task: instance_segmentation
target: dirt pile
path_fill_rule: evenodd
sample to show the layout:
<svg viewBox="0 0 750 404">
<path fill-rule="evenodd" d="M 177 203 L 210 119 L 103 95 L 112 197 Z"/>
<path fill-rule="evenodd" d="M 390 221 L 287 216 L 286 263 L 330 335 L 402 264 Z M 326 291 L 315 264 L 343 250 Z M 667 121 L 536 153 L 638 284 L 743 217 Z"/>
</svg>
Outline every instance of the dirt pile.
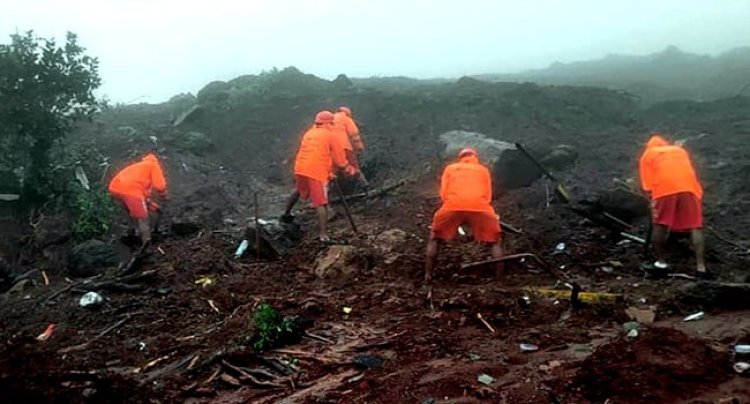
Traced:
<svg viewBox="0 0 750 404">
<path fill-rule="evenodd" d="M 731 377 L 729 365 L 730 357 L 728 351 L 718 351 L 703 340 L 689 336 L 680 331 L 667 328 L 648 328 L 635 339 L 623 337 L 599 348 L 587 359 L 583 362 L 577 374 L 575 383 L 584 397 L 594 401 L 612 400 L 633 403 L 672 402 L 676 400 L 694 397 Z"/>
</svg>

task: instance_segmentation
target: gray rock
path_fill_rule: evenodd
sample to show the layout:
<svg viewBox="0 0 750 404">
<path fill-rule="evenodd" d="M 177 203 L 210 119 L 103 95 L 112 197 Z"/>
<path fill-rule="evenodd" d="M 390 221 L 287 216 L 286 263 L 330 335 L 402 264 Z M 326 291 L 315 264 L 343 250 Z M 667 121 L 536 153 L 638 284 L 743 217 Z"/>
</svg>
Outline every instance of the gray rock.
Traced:
<svg viewBox="0 0 750 404">
<path fill-rule="evenodd" d="M 213 150 L 215 146 L 213 140 L 207 135 L 201 132 L 193 131 L 188 132 L 174 132 L 166 137 L 165 142 L 169 145 L 192 152 L 198 155 L 204 154 Z"/>
<path fill-rule="evenodd" d="M 101 273 L 105 270 L 119 264 L 119 257 L 113 246 L 98 240 L 89 240 L 75 246 L 72 250 L 70 259 L 69 270 L 70 275 L 74 277 L 90 277 Z"/>
<path fill-rule="evenodd" d="M 454 159 L 461 149 L 468 147 L 474 148 L 479 154 L 481 160 L 492 167 L 507 150 L 515 150 L 515 145 L 511 143 L 489 138 L 480 133 L 456 130 L 443 133 L 439 136 L 440 140 L 445 146 L 443 157 L 449 159 Z"/>
</svg>

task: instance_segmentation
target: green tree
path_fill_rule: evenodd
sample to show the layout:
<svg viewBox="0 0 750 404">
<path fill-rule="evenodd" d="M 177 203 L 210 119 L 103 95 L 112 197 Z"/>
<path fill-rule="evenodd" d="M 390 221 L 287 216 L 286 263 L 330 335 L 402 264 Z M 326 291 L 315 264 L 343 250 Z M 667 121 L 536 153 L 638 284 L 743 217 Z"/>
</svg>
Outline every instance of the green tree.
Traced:
<svg viewBox="0 0 750 404">
<path fill-rule="evenodd" d="M 42 202 L 53 195 L 53 166 L 50 158 L 52 149 L 72 130 L 77 121 L 90 118 L 97 110 L 98 104 L 93 92 L 101 83 L 98 71 L 98 60 L 84 54 L 85 49 L 79 45 L 75 34 L 68 32 L 65 46 L 58 46 L 54 39 L 39 38 L 30 31 L 24 34 L 10 35 L 11 43 L 7 45 L 0 44 L 0 171 L 11 171 L 19 181 L 23 202 L 31 204 Z"/>
</svg>

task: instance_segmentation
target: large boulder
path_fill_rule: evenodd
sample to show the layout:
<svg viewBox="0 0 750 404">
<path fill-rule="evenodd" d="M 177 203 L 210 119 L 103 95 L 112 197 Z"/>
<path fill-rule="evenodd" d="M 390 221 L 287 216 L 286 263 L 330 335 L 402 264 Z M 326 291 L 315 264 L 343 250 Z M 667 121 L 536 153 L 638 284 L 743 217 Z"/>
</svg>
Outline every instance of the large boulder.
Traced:
<svg viewBox="0 0 750 404">
<path fill-rule="evenodd" d="M 177 235 L 183 236 L 195 234 L 202 230 L 207 230 L 215 227 L 221 224 L 224 216 L 224 212 L 230 203 L 221 187 L 213 185 L 201 187 L 196 189 L 185 197 L 183 204 L 170 209 L 170 214 L 174 212 L 173 216 L 170 217 L 171 223 L 170 227 L 172 232 Z"/>
<path fill-rule="evenodd" d="M 460 150 L 467 147 L 474 148 L 478 152 L 483 163 L 490 167 L 493 174 L 494 194 L 498 195 L 505 191 L 529 186 L 535 181 L 543 176 L 543 172 L 526 155 L 516 148 L 514 144 L 500 140 L 489 138 L 480 133 L 455 130 L 440 134 L 440 140 L 445 146 L 443 156 L 447 159 L 455 159 Z M 542 152 L 529 150 L 548 170 L 559 171 L 568 168 L 576 161 L 578 155 L 573 147 L 566 145 L 559 145 Z"/>
<path fill-rule="evenodd" d="M 53 216 L 45 217 L 36 227 L 33 237 L 33 243 L 36 248 L 40 249 L 44 249 L 50 246 L 64 243 L 72 238 L 72 225 L 69 219 L 63 215 L 55 215 Z"/>
<path fill-rule="evenodd" d="M 599 207 L 603 210 L 625 221 L 631 222 L 636 219 L 646 217 L 650 214 L 649 200 L 645 197 L 631 190 L 626 189 L 622 187 L 618 187 L 604 191 L 600 194 L 595 202 L 595 206 Z"/>
<path fill-rule="evenodd" d="M 506 151 L 516 149 L 514 144 L 494 139 L 488 138 L 484 135 L 479 133 L 457 130 L 453 130 L 439 135 L 440 140 L 445 146 L 443 157 L 447 159 L 455 158 L 458 153 L 464 148 L 469 147 L 474 148 L 479 153 L 481 160 L 491 166 L 495 164 Z"/>
<path fill-rule="evenodd" d="M 201 132 L 193 131 L 187 132 L 174 132 L 167 136 L 165 140 L 165 143 L 191 152 L 197 155 L 203 155 L 213 150 L 215 145 L 212 139 L 207 135 Z"/>
<path fill-rule="evenodd" d="M 97 275 L 110 268 L 119 265 L 119 258 L 117 253 L 113 246 L 102 241 L 98 240 L 89 240 L 74 246 L 71 252 L 69 267 L 69 272 L 72 277 L 89 277 Z"/>
</svg>

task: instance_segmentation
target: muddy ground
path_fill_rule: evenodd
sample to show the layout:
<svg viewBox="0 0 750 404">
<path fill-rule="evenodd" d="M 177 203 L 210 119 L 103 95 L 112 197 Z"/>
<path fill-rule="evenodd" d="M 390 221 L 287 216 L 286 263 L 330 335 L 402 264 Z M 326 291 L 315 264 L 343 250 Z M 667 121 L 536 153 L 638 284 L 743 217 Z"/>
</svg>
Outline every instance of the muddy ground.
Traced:
<svg viewBox="0 0 750 404">
<path fill-rule="evenodd" d="M 750 342 L 750 304 L 746 294 L 728 295 L 717 283 L 745 284 L 748 280 L 747 193 L 750 100 L 740 98 L 709 103 L 666 103 L 643 110 L 620 94 L 596 89 L 542 88 L 531 85 L 478 86 L 473 80 L 400 94 L 345 88 L 341 97 L 317 94 L 314 86 L 301 98 L 263 95 L 238 105 L 203 98 L 207 116 L 195 118 L 190 130 L 212 128 L 216 149 L 199 154 L 164 145 L 165 165 L 174 191 L 163 235 L 138 268 L 143 278 L 95 287 L 96 283 L 111 278 L 115 268 L 89 283 L 68 277 L 65 262 L 70 240 L 54 236 L 59 224 L 29 226 L 17 219 L 3 223 L 4 258 L 20 272 L 31 271 L 28 282 L 3 294 L 0 315 L 0 394 L 4 402 L 454 402 L 561 403 L 750 402 L 750 382 L 733 371 L 732 345 Z M 465 238 L 444 248 L 437 278 L 431 289 L 421 284 L 423 252 L 432 214 L 438 205 L 437 182 L 441 163 L 436 135 L 447 129 L 474 129 L 504 140 L 525 142 L 539 149 L 556 144 L 571 144 L 580 152 L 576 166 L 559 174 L 578 200 L 594 200 L 617 179 L 633 178 L 640 143 L 651 128 L 679 133 L 693 154 L 705 185 L 710 265 L 720 280 L 706 284 L 679 277 L 662 280 L 645 279 L 637 265 L 648 257 L 638 243 L 629 243 L 554 202 L 548 205 L 546 181 L 502 194 L 495 205 L 505 221 L 523 229 L 524 234 L 504 234 L 507 253 L 535 253 L 576 280 L 585 291 L 617 293 L 618 300 L 572 307 L 567 299 L 541 296 L 530 289 L 555 287 L 557 280 L 531 261 L 509 262 L 500 276 L 486 270 L 460 270 L 463 263 L 487 259 L 487 251 Z M 370 149 L 364 163 L 378 186 L 406 178 L 407 184 L 383 195 L 352 203 L 359 236 L 351 231 L 339 205 L 331 226 L 334 237 L 349 239 L 352 246 L 324 248 L 307 232 L 302 242 L 279 261 L 256 260 L 252 251 L 237 261 L 232 256 L 253 210 L 252 193 L 259 192 L 263 218 L 276 216 L 289 186 L 287 149 L 295 142 L 294 134 L 269 142 L 283 130 L 296 134 L 317 105 L 356 101 Z M 149 136 L 166 134 L 179 105 L 106 114 L 95 127 L 106 135 L 93 141 L 117 165 Z M 260 303 L 269 303 L 286 315 L 299 316 L 308 328 L 299 341 L 259 353 L 252 346 L 252 313 Z M 691 253 L 683 241 L 675 240 L 671 248 L 677 272 L 691 275 Z M 94 287 L 107 301 L 95 311 L 77 306 L 82 293 Z M 637 336 L 629 338 L 623 325 L 631 320 L 634 307 L 656 316 L 641 319 Z M 136 128 L 135 140 L 124 145 L 116 135 L 125 121 Z M 124 262 L 131 252 L 118 242 L 122 224 L 106 240 L 119 248 Z M 192 221 L 201 226 L 178 234 L 168 223 Z M 254 134 L 249 123 L 266 113 L 274 116 L 261 121 L 269 128 Z M 297 218 L 305 231 L 313 229 L 312 218 L 303 208 Z M 49 339 L 41 342 L 34 339 L 52 323 L 56 326 Z M 645 233 L 645 218 L 634 217 L 633 233 Z M 704 310 L 700 321 L 682 322 L 685 315 Z M 333 258 L 333 265 L 321 267 L 321 257 Z M 538 349 L 527 353 L 519 345 L 534 344 Z M 214 282 L 206 286 L 195 282 L 206 276 Z M 564 252 L 554 253 L 559 242 L 566 243 Z M 478 381 L 479 375 L 491 376 L 487 385 Z M 41 248 L 39 238 L 55 241 Z"/>
</svg>

